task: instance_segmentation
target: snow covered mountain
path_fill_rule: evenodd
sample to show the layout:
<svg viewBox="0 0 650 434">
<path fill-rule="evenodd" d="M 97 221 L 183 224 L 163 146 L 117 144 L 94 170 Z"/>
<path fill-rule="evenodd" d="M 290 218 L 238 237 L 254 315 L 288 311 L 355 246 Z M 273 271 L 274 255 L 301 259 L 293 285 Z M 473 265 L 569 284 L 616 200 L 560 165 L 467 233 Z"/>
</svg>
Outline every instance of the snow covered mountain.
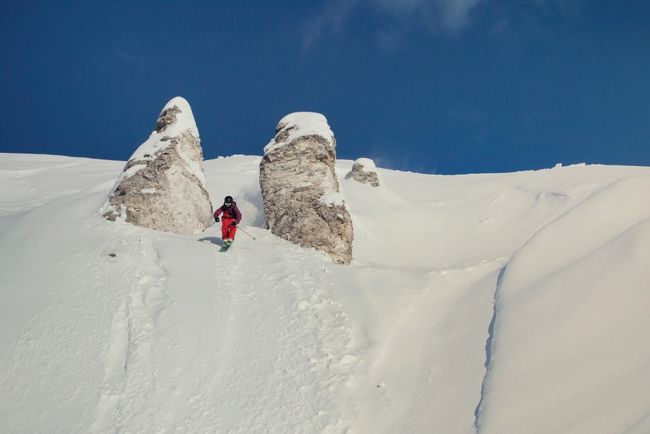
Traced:
<svg viewBox="0 0 650 434">
<path fill-rule="evenodd" d="M 218 229 L 214 226 L 198 237 L 174 235 L 103 220 L 98 211 L 125 163 L 39 155 L 0 154 L 0 432 L 85 432 L 477 433 L 650 433 L 650 167 L 576 166 L 507 174 L 432 176 L 378 169 L 382 182 L 380 188 L 344 179 L 353 162 L 337 161 L 337 174 L 355 227 L 354 260 L 350 266 L 333 264 L 323 253 L 298 247 L 271 235 L 265 228 L 258 179 L 259 157 L 234 156 L 205 162 L 207 185 L 214 204 L 230 193 L 244 214 L 242 226 L 256 241 L 241 232 L 229 253 L 218 253 Z"/>
</svg>

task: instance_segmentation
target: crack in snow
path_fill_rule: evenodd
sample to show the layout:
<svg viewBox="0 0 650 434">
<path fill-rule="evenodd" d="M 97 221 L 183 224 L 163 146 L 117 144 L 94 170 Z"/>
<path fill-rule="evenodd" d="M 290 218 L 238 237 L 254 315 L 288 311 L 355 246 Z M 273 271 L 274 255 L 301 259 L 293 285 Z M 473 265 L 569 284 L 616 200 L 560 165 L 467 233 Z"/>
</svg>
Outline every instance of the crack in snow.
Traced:
<svg viewBox="0 0 650 434">
<path fill-rule="evenodd" d="M 496 282 L 493 300 L 493 313 L 488 328 L 488 333 L 485 346 L 485 372 L 481 386 L 480 398 L 474 412 L 474 426 L 476 433 L 480 433 L 480 427 L 481 409 L 484 402 L 487 383 L 492 362 L 492 350 L 494 335 L 494 327 L 497 316 L 497 301 L 502 280 L 508 266 L 509 262 L 503 266 L 499 272 Z"/>
</svg>

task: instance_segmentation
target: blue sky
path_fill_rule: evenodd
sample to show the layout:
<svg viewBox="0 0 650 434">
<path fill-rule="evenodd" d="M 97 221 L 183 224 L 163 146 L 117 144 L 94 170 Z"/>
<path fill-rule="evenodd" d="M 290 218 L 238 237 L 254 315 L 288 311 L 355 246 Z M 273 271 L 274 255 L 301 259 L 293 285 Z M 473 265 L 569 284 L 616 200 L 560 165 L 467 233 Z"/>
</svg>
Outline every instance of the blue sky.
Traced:
<svg viewBox="0 0 650 434">
<path fill-rule="evenodd" d="M 125 160 L 148 136 L 163 105 L 174 96 L 183 95 L 193 107 L 206 158 L 235 154 L 260 155 L 280 118 L 293 111 L 317 111 L 326 115 L 338 141 L 338 158 L 371 157 L 382 167 L 433 173 L 500 172 L 550 167 L 559 162 L 650 165 L 650 3 L 646 0 L 620 2 L 579 0 L 433 0 L 231 1 L 138 1 L 5 2 L 0 20 L 0 152 L 48 153 Z"/>
</svg>

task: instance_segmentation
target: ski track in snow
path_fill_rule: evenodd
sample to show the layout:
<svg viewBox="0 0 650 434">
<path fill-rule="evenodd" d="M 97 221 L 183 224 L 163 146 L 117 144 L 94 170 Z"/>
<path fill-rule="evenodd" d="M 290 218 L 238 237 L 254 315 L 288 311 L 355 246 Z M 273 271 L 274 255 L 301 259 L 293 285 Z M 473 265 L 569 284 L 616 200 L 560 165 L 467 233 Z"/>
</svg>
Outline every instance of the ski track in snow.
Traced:
<svg viewBox="0 0 650 434">
<path fill-rule="evenodd" d="M 278 246 L 258 239 L 255 250 L 285 250 L 285 261 L 274 263 L 279 253 L 252 257 L 251 250 L 239 242 L 227 253 L 218 253 L 213 246 L 215 272 L 209 275 L 213 288 L 212 305 L 200 351 L 189 364 L 181 358 L 183 350 L 177 342 L 178 326 L 166 319 L 178 314 L 174 301 L 166 295 L 167 276 L 154 240 L 144 237 L 119 255 L 127 266 L 121 269 L 122 287 L 116 289 L 121 298 L 114 312 L 103 355 L 105 373 L 101 393 L 89 431 L 94 432 L 281 432 L 285 433 L 324 432 L 346 432 L 353 415 L 352 409 L 341 408 L 340 402 L 352 389 L 363 357 L 349 320 L 333 291 L 333 283 L 328 280 L 328 268 L 335 265 L 305 259 L 318 253 L 302 251 L 285 243 Z M 195 276 L 187 274 L 186 279 L 206 278 L 206 274 Z"/>
<path fill-rule="evenodd" d="M 249 251 L 240 249 L 237 243 L 228 253 L 216 255 L 216 268 L 225 271 L 218 274 L 214 303 L 215 313 L 201 365 L 201 372 L 194 395 L 190 398 L 191 412 L 178 427 L 181 431 L 232 432 L 252 433 L 263 432 L 302 433 L 307 432 L 344 432 L 348 422 L 338 403 L 352 384 L 359 361 L 359 354 L 348 327 L 348 319 L 340 304 L 328 295 L 331 286 L 326 279 L 326 268 L 305 267 L 304 253 L 290 248 L 284 262 L 278 264 L 264 258 L 278 256 L 261 254 L 256 256 L 253 264 Z M 269 274 L 268 269 L 278 270 Z"/>
<path fill-rule="evenodd" d="M 78 386 L 75 381 L 90 382 L 100 374 L 96 354 L 82 349 L 96 347 L 108 325 L 105 321 L 106 315 L 114 304 L 113 284 L 119 282 L 115 265 L 107 261 L 108 253 L 117 249 L 116 227 L 105 232 L 85 221 L 80 227 L 69 225 L 49 239 L 44 237 L 42 242 L 44 258 L 34 258 L 47 261 L 48 267 L 43 267 L 43 272 L 49 276 L 51 267 L 55 269 L 57 279 L 48 288 L 39 288 L 44 298 L 53 298 L 25 326 L 19 338 L 11 344 L 0 362 L 5 371 L 0 378 L 0 390 L 14 397 L 11 407 L 2 409 L 9 414 L 17 415 L 16 421 L 40 432 L 66 432 L 59 426 L 69 418 L 68 425 L 79 431 L 86 431 L 87 416 L 78 420 L 74 415 L 79 400 L 92 404 L 94 390 Z M 67 253 L 78 248 L 74 243 L 65 244 L 72 230 L 83 233 L 87 230 L 89 236 L 99 235 L 103 240 L 94 251 L 86 253 L 75 253 L 76 260 L 71 262 L 56 257 L 63 247 Z M 18 409 L 28 404 L 39 407 L 38 416 L 35 420 L 25 420 Z M 25 384 L 19 380 L 25 371 L 39 379 L 29 384 Z M 24 428 L 19 425 L 11 429 L 20 433 Z M 44 407 L 52 403 L 58 403 L 53 407 Z M 0 413 L 0 419 L 9 420 Z M 57 216 L 53 215 L 52 220 L 56 221 Z M 77 372 L 84 377 L 77 377 Z"/>
<path fill-rule="evenodd" d="M 104 355 L 105 376 L 94 423 L 91 427 L 91 432 L 129 432 L 162 431 L 169 422 L 170 411 L 165 411 L 165 403 L 174 393 L 173 386 L 164 381 L 157 381 L 157 377 L 177 378 L 181 367 L 177 356 L 179 347 L 177 335 L 164 314 L 170 309 L 170 301 L 167 295 L 165 270 L 161 267 L 158 253 L 150 239 L 140 237 L 125 255 L 135 264 L 130 270 L 122 270 L 127 282 L 125 289 L 121 294 L 122 300 L 114 314 Z"/>
</svg>

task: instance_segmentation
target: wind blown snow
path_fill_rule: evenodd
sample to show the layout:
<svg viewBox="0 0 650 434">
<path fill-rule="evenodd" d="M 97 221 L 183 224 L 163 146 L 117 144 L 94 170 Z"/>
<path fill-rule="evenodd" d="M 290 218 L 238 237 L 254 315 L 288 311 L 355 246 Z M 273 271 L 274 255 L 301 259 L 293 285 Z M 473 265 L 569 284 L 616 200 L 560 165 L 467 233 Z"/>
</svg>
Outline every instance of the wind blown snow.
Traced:
<svg viewBox="0 0 650 434">
<path fill-rule="evenodd" d="M 645 167 L 573 166 L 509 174 L 430 176 L 379 169 L 383 188 L 373 189 L 343 177 L 351 170 L 352 161 L 337 161 L 337 172 L 355 228 L 354 261 L 350 266 L 335 265 L 319 252 L 301 248 L 271 235 L 266 229 L 258 180 L 259 157 L 234 156 L 204 162 L 210 196 L 233 195 L 244 217 L 241 227 L 257 239 L 240 232 L 230 252 L 218 254 L 220 239 L 215 227 L 198 236 L 178 236 L 105 220 L 97 212 L 123 166 L 121 162 L 37 155 L 0 154 L 0 432 L 332 432 L 383 433 L 406 432 L 466 433 L 650 433 L 650 254 L 650 169 Z"/>
</svg>

